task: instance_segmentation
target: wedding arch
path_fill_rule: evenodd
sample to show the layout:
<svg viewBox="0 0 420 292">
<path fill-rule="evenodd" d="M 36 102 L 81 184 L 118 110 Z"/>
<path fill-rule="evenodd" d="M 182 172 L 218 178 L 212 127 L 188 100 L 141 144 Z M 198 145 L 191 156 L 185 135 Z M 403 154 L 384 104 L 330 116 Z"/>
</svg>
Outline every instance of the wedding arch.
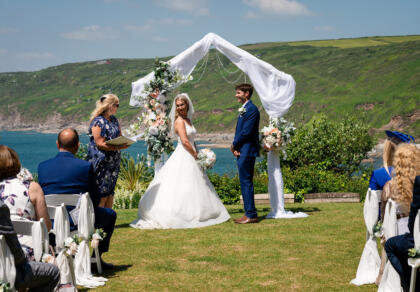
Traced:
<svg viewBox="0 0 420 292">
<path fill-rule="evenodd" d="M 218 51 L 224 55 L 234 64 L 248 76 L 256 91 L 261 101 L 263 108 L 271 118 L 279 118 L 285 115 L 291 106 L 293 102 L 295 94 L 295 82 L 292 76 L 278 70 L 270 64 L 235 46 L 219 36 L 213 33 L 208 33 L 200 40 L 195 43 L 190 47 L 168 61 L 170 70 L 178 72 L 183 78 L 183 82 L 187 82 L 190 75 L 198 63 L 209 51 L 212 45 Z M 278 151 L 270 151 L 268 154 L 268 162 L 269 190 L 271 207 L 270 218 L 301 217 L 300 214 L 288 212 L 284 211 L 284 200 L 283 181 L 280 166 Z M 130 106 L 143 106 L 137 97 L 142 95 L 146 87 L 154 77 L 154 73 L 152 72 L 147 75 L 132 83 L 132 89 Z M 182 85 L 181 81 L 177 86 Z"/>
</svg>

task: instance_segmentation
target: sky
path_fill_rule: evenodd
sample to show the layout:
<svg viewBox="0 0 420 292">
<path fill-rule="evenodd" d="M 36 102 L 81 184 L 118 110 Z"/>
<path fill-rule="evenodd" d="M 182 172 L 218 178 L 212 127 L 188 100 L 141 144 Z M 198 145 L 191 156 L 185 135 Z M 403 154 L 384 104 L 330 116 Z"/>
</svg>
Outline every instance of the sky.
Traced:
<svg viewBox="0 0 420 292">
<path fill-rule="evenodd" d="M 0 0 L 0 72 L 33 71 L 60 64 L 115 58 L 151 58 L 177 55 L 210 32 L 216 33 L 235 45 L 263 42 L 311 40 L 379 36 L 420 34 L 420 0 L 311 0 L 128 0 Z"/>
</svg>

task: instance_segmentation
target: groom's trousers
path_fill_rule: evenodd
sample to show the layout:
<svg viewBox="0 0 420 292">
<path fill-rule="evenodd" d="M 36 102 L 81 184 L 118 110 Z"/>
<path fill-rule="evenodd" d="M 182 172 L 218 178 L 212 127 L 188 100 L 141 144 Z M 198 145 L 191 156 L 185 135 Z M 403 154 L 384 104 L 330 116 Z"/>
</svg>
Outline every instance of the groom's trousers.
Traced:
<svg viewBox="0 0 420 292">
<path fill-rule="evenodd" d="M 256 157 L 246 156 L 239 156 L 237 159 L 237 163 L 238 169 L 241 188 L 242 197 L 244 202 L 245 215 L 249 218 L 257 218 L 257 214 L 255 206 L 254 197 L 254 192 L 253 179 L 254 169 Z"/>
</svg>

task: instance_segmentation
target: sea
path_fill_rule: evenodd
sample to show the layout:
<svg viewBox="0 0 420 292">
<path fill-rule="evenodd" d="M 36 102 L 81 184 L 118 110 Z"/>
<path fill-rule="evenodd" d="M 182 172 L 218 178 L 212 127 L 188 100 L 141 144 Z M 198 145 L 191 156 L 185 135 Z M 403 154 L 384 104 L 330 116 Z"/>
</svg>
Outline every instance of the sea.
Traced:
<svg viewBox="0 0 420 292">
<path fill-rule="evenodd" d="M 55 156 L 58 152 L 56 145 L 57 134 L 52 134 L 40 133 L 33 131 L 0 131 L 0 144 L 6 145 L 17 152 L 23 166 L 33 173 L 37 173 L 37 168 L 39 163 Z M 219 174 L 227 174 L 231 177 L 237 173 L 236 158 L 231 154 L 230 149 L 222 148 L 212 148 L 216 155 L 216 163 L 211 171 L 213 171 Z M 135 158 L 139 155 L 147 155 L 147 149 L 144 141 L 138 141 L 123 151 Z M 83 133 L 80 137 L 80 143 L 87 144 L 89 141 L 89 136 Z M 197 141 L 196 143 L 199 149 L 201 144 L 205 144 L 207 142 L 201 141 Z"/>
</svg>

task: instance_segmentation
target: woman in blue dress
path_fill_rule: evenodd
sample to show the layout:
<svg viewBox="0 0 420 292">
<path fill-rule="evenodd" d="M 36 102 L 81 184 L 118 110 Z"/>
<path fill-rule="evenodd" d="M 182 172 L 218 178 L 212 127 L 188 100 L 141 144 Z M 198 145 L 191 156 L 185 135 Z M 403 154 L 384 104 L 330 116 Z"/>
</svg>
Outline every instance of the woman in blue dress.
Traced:
<svg viewBox="0 0 420 292">
<path fill-rule="evenodd" d="M 91 116 L 89 129 L 90 141 L 88 147 L 88 151 L 87 160 L 93 164 L 96 176 L 95 181 L 101 198 L 99 207 L 112 208 L 113 204 L 113 198 L 115 187 L 117 181 L 120 168 L 120 163 L 121 155 L 120 150 L 129 147 L 126 145 L 114 146 L 105 144 L 107 141 L 121 136 L 121 129 L 115 115 L 119 106 L 119 100 L 117 96 L 113 94 L 105 94 L 96 103 L 96 107 Z"/>
</svg>

